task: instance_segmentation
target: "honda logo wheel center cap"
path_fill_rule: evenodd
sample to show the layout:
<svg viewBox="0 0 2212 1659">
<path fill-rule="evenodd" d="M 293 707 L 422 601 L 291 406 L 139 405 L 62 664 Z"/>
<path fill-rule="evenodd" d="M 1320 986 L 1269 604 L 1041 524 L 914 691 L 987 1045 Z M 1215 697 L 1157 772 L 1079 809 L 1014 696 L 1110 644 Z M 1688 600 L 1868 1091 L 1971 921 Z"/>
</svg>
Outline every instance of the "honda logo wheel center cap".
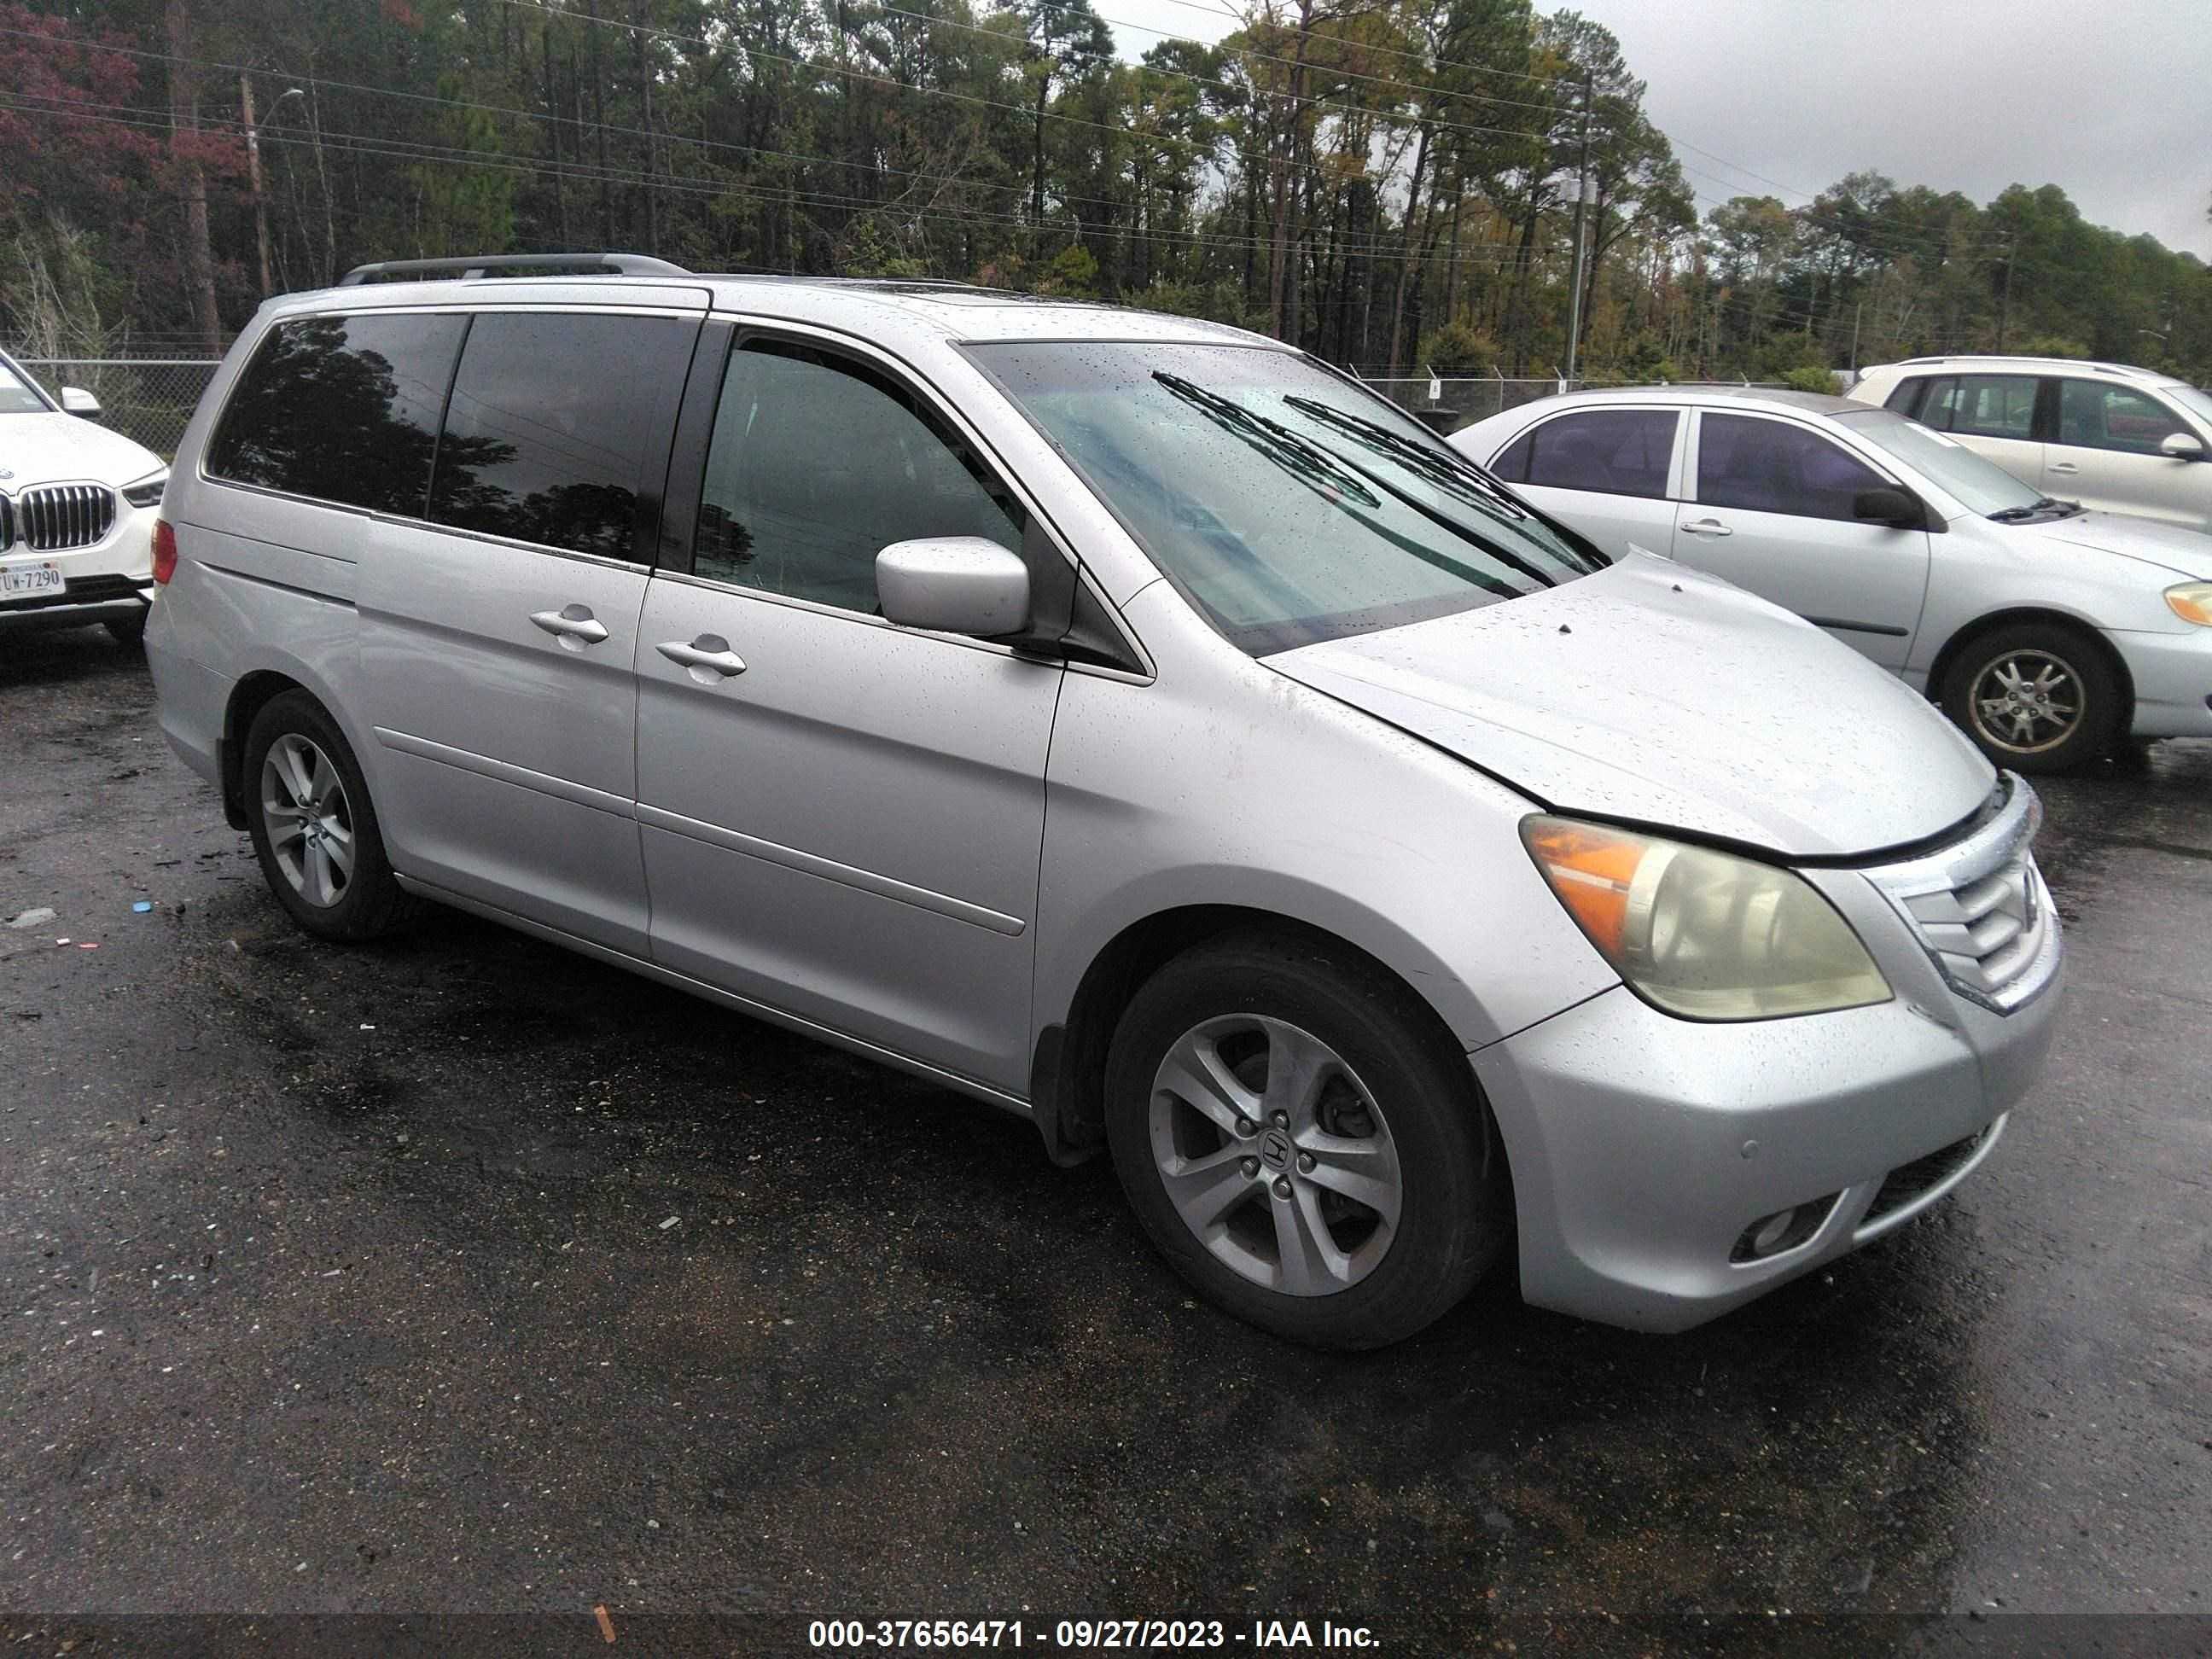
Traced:
<svg viewBox="0 0 2212 1659">
<path fill-rule="evenodd" d="M 1288 1135 L 1279 1129 L 1270 1129 L 1261 1139 L 1259 1151 L 1261 1160 L 1269 1169 L 1281 1173 L 1289 1168 L 1293 1154 L 1292 1144 Z"/>
</svg>

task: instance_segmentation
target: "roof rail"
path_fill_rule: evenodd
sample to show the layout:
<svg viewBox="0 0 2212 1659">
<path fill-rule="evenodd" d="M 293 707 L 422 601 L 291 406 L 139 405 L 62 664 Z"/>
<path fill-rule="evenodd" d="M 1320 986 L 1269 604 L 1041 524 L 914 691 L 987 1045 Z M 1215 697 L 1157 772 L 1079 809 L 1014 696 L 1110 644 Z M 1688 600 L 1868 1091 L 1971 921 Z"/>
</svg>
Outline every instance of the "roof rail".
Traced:
<svg viewBox="0 0 2212 1659">
<path fill-rule="evenodd" d="M 684 268 L 650 256 L 617 252 L 577 253 L 488 255 L 377 262 L 355 267 L 340 278 L 337 286 L 355 286 L 389 280 L 453 275 L 465 280 L 483 279 L 495 273 L 560 271 L 575 275 L 690 276 Z"/>
</svg>

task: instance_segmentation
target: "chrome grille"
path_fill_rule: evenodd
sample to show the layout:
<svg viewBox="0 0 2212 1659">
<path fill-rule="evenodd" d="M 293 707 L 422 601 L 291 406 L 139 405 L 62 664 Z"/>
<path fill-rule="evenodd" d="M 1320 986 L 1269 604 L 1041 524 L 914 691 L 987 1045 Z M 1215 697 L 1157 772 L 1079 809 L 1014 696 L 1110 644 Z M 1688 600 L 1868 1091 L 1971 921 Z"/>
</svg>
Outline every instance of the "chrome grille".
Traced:
<svg viewBox="0 0 2212 1659">
<path fill-rule="evenodd" d="M 0 552 L 4 552 L 14 544 L 15 533 L 13 506 L 11 499 L 4 494 L 0 494 Z"/>
<path fill-rule="evenodd" d="M 2032 842 L 2041 819 L 2040 804 L 2024 781 L 2005 773 L 1993 811 L 1950 845 L 1909 861 L 1865 872 L 1908 922 L 1950 988 L 1972 1001 L 2005 1014 L 2022 1006 L 2048 982 L 2057 962 L 2060 927 L 2047 889 L 2032 856 Z"/>
<path fill-rule="evenodd" d="M 101 486 L 85 483 L 39 486 L 21 491 L 17 506 L 23 543 L 35 551 L 56 551 L 88 546 L 100 540 L 112 526 L 116 514 L 115 493 Z"/>
</svg>

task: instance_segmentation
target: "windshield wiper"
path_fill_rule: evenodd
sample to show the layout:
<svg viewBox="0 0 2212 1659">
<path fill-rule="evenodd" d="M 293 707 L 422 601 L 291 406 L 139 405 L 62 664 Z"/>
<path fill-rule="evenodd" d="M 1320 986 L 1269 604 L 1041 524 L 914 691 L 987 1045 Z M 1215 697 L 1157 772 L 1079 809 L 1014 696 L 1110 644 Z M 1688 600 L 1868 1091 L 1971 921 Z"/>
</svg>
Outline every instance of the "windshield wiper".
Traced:
<svg viewBox="0 0 2212 1659">
<path fill-rule="evenodd" d="M 1362 515 L 1346 503 L 1351 501 L 1370 509 L 1379 509 L 1382 501 L 1360 482 L 1364 479 L 1545 586 L 1557 584 L 1502 550 L 1481 541 L 1342 457 L 1280 424 L 1213 392 L 1165 371 L 1155 371 L 1154 380 L 1286 470 L 1335 506 L 1414 556 L 1462 580 L 1510 598 L 1516 593 L 1493 577 L 1414 543 Z"/>
<path fill-rule="evenodd" d="M 2063 501 L 2045 495 L 2030 505 L 2002 509 L 1987 515 L 1991 522 L 2014 524 L 2049 514 L 2063 518 L 2081 511 L 2078 503 Z"/>
<path fill-rule="evenodd" d="M 1498 511 L 1516 520 L 1526 520 L 1529 516 L 1522 504 L 1498 487 L 1479 470 L 1458 458 L 1455 453 L 1441 453 L 1379 423 L 1303 396 L 1285 395 L 1286 405 L 1376 447 L 1429 481 L 1470 504 Z"/>
<path fill-rule="evenodd" d="M 1328 451 L 1228 398 L 1165 371 L 1156 371 L 1152 378 L 1176 396 L 1196 405 L 1201 411 L 1229 428 L 1326 498 L 1349 497 L 1370 508 L 1381 506 L 1380 501 Z"/>
</svg>

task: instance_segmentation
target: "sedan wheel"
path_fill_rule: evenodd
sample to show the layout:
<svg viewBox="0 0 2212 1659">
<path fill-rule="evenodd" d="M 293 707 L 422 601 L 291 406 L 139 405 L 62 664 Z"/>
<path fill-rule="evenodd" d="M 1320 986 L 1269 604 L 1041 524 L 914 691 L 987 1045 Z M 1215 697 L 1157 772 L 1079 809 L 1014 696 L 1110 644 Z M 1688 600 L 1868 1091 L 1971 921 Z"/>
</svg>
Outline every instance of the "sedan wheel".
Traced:
<svg viewBox="0 0 2212 1659">
<path fill-rule="evenodd" d="M 2065 659 L 2045 649 L 2008 652 L 1983 667 L 1970 694 L 1975 732 L 1988 743 L 2020 754 L 2038 754 L 2060 747 L 2081 728 L 2085 701 L 2077 673 Z"/>
<path fill-rule="evenodd" d="M 2059 773 L 2098 759 L 2124 732 L 2126 685 L 2097 641 L 2080 629 L 2053 621 L 2029 620 L 1997 626 L 1967 641 L 1954 654 L 1939 692 L 1943 709 L 1994 764 L 2030 773 Z"/>
<path fill-rule="evenodd" d="M 1149 1125 L 1151 1149 L 1163 1186 L 1182 1221 L 1215 1259 L 1254 1285 L 1295 1297 L 1324 1296 L 1351 1287 L 1371 1273 L 1390 1248 L 1403 1205 L 1398 1150 L 1374 1096 L 1336 1050 L 1303 1029 L 1265 1016 L 1237 1014 L 1210 1019 L 1191 1028 L 1167 1051 L 1154 1078 Z"/>
<path fill-rule="evenodd" d="M 311 905 L 327 910 L 343 902 L 351 880 L 355 860 L 352 813 L 341 776 L 329 757 L 309 738 L 294 732 L 279 738 L 265 755 L 261 774 L 261 807 L 275 863 L 295 892 Z"/>
</svg>

